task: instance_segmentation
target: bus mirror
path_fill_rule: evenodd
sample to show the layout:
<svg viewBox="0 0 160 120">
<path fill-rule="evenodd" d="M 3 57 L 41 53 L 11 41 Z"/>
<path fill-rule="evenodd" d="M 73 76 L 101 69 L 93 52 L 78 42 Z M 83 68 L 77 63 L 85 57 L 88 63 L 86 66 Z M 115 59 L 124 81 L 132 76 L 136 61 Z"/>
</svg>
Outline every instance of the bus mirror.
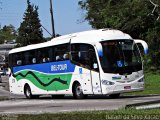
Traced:
<svg viewBox="0 0 160 120">
<path fill-rule="evenodd" d="M 98 56 L 101 57 L 103 57 L 103 51 L 101 43 L 97 42 L 99 43 L 96 43 L 96 47 L 98 52 Z"/>
<path fill-rule="evenodd" d="M 134 39 L 135 43 L 137 44 L 141 44 L 143 47 L 145 55 L 146 54 L 148 54 L 148 45 L 144 40 Z"/>
</svg>

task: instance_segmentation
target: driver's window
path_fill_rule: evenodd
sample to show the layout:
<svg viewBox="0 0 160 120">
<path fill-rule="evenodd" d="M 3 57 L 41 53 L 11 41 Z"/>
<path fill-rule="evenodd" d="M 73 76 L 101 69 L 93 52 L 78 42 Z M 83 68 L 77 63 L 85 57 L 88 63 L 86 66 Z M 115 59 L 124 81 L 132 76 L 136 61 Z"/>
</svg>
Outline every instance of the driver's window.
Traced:
<svg viewBox="0 0 160 120">
<path fill-rule="evenodd" d="M 97 70 L 98 67 L 97 60 L 94 48 L 92 45 L 86 44 L 72 44 L 71 47 L 71 54 L 72 62 L 74 62 L 76 64 L 89 69 L 93 69 Z"/>
</svg>

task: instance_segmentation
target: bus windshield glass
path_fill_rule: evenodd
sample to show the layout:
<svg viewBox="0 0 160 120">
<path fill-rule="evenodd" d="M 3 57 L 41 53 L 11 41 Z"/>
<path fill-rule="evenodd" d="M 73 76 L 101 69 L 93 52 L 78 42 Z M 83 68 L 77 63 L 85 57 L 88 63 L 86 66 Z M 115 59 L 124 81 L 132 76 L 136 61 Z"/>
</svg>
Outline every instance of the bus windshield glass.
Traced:
<svg viewBox="0 0 160 120">
<path fill-rule="evenodd" d="M 132 74 L 130 73 L 142 70 L 142 62 L 139 50 L 137 46 L 133 41 L 134 40 L 111 40 L 109 41 L 105 41 L 101 42 L 103 51 L 103 56 L 101 57 L 100 58 L 102 68 L 105 73 L 111 73 L 128 74 Z"/>
</svg>

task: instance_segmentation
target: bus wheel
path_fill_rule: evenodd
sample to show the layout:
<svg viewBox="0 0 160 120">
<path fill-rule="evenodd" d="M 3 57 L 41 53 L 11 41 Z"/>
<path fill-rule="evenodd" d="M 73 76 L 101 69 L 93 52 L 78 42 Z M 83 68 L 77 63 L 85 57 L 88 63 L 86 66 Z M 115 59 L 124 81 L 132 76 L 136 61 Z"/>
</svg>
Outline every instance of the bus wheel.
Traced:
<svg viewBox="0 0 160 120">
<path fill-rule="evenodd" d="M 31 90 L 29 86 L 30 85 L 26 85 L 24 89 L 24 93 L 27 99 L 32 99 L 33 97 L 32 92 L 31 94 Z"/>
<path fill-rule="evenodd" d="M 109 95 L 109 97 L 114 98 L 119 98 L 120 94 L 121 93 L 116 93 L 118 94 L 113 94 Z"/>
<path fill-rule="evenodd" d="M 84 97 L 84 96 L 81 85 L 79 83 L 75 83 L 73 87 L 73 97 L 76 99 L 83 99 Z"/>
</svg>

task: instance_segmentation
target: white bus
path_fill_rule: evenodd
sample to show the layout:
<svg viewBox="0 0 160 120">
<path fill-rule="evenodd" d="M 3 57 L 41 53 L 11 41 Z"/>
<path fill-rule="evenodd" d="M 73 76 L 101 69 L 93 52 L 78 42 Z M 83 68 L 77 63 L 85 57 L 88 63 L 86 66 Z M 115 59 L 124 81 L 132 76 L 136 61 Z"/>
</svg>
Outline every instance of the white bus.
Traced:
<svg viewBox="0 0 160 120">
<path fill-rule="evenodd" d="M 141 55 L 137 43 L 141 43 L 144 48 L 145 53 L 147 53 L 148 49 L 146 42 L 139 40 L 135 40 L 128 35 L 118 30 L 108 29 L 101 29 L 99 30 L 94 30 L 88 31 L 62 36 L 55 38 L 50 41 L 38 44 L 31 45 L 19 48 L 14 49 L 9 52 L 9 65 L 11 69 L 10 79 L 9 77 L 10 92 L 16 94 L 24 95 L 28 98 L 33 98 L 38 97 L 41 95 L 50 95 L 60 97 L 73 94 L 74 98 L 78 98 L 78 99 L 86 97 L 88 95 L 108 95 L 111 97 L 118 97 L 122 93 L 127 92 L 138 91 L 142 91 L 144 88 L 144 81 L 143 64 Z"/>
</svg>

